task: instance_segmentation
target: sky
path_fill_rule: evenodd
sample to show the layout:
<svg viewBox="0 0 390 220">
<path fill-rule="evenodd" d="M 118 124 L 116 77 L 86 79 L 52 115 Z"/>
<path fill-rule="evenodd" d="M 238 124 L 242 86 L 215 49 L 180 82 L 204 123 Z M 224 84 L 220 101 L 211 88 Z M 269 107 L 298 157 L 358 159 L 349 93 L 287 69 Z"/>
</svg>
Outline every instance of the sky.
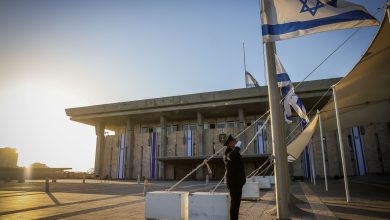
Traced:
<svg viewBox="0 0 390 220">
<path fill-rule="evenodd" d="M 86 171 L 94 166 L 95 144 L 96 138 L 93 127 L 70 121 L 64 112 L 65 108 L 212 91 L 241 88 L 245 87 L 243 64 L 242 42 L 245 42 L 247 70 L 252 73 L 261 85 L 265 85 L 261 31 L 258 0 L 239 1 L 235 0 L 117 0 L 113 1 L 89 0 L 18 0 L 1 0 L 0 5 L 0 147 L 16 147 L 19 154 L 18 166 L 27 166 L 34 162 L 42 162 L 51 167 L 70 167 L 77 171 Z M 342 30 L 323 33 L 277 42 L 277 52 L 292 81 L 300 81 L 355 30 Z M 310 80 L 346 76 L 366 50 L 379 27 L 363 28 L 308 79 Z M 355 0 L 351 2 L 364 5 L 371 14 L 375 14 L 386 0 Z M 383 9 L 375 15 L 380 22 L 383 17 Z"/>
</svg>

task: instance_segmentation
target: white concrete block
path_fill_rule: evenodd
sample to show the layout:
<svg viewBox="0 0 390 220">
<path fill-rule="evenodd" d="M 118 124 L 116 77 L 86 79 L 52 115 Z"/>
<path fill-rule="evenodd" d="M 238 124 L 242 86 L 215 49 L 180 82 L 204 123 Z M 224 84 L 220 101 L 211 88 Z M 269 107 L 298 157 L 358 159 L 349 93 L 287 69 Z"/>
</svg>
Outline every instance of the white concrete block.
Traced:
<svg viewBox="0 0 390 220">
<path fill-rule="evenodd" d="M 161 219 L 182 220 L 188 220 L 188 192 L 174 191 L 155 191 L 153 192 L 147 192 L 145 200 L 145 219 Z"/>
<path fill-rule="evenodd" d="M 197 192 L 189 195 L 189 202 L 188 206 L 189 208 L 188 212 L 189 220 L 203 220 L 207 219 L 220 220 L 225 220 L 229 219 L 229 213 L 230 199 L 228 193 L 217 193 L 201 192 Z"/>
<path fill-rule="evenodd" d="M 275 176 L 255 176 L 252 178 L 256 178 L 254 179 L 259 178 L 268 178 L 273 186 L 275 183 Z"/>
<path fill-rule="evenodd" d="M 259 184 L 260 189 L 271 189 L 272 187 L 271 188 L 271 183 L 270 178 L 264 178 L 261 176 L 254 176 L 256 177 L 252 177 L 254 178 L 254 182 L 258 182 Z"/>
<path fill-rule="evenodd" d="M 275 182 L 275 176 L 265 176 L 265 177 L 270 179 L 271 184 L 273 184 L 274 186 Z"/>
<path fill-rule="evenodd" d="M 252 177 L 248 178 L 246 178 L 246 182 L 254 182 L 254 178 Z"/>
<path fill-rule="evenodd" d="M 243 186 L 242 193 L 242 198 L 245 199 L 256 199 L 260 197 L 260 187 L 258 182 L 245 182 L 247 183 Z"/>
</svg>

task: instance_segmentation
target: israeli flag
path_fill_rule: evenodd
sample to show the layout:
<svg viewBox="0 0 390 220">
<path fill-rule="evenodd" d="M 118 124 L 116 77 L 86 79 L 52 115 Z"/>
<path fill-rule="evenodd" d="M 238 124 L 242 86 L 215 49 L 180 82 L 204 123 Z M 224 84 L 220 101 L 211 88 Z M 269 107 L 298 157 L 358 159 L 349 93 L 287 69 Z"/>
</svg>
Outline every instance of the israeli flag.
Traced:
<svg viewBox="0 0 390 220">
<path fill-rule="evenodd" d="M 363 6 L 355 4 L 345 0 L 262 0 L 261 16 L 263 40 L 265 42 L 272 42 L 315 33 L 334 30 L 372 26 L 380 24 L 372 15 L 371 16 Z"/>
<path fill-rule="evenodd" d="M 245 71 L 245 78 L 246 84 L 246 88 L 259 87 L 259 85 L 257 81 L 249 72 Z"/>
<path fill-rule="evenodd" d="M 193 156 L 193 135 L 192 130 L 188 129 L 184 131 L 186 140 L 185 152 L 185 156 Z"/>
<path fill-rule="evenodd" d="M 283 96 L 283 102 L 285 121 L 288 123 L 292 123 L 292 117 L 291 106 L 300 117 L 301 118 L 307 122 L 309 122 L 309 120 L 306 114 L 306 110 L 302 102 L 295 93 L 294 88 L 289 76 L 280 61 L 277 55 L 275 53 L 275 58 L 276 68 L 278 87 L 281 88 L 282 98 Z"/>
</svg>

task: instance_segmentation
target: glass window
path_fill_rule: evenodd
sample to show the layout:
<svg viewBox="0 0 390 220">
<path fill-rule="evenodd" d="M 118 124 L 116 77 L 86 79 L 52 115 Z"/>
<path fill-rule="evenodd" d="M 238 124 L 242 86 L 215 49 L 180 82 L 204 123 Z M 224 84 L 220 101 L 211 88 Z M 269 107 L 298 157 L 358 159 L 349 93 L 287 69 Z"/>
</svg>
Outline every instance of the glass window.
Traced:
<svg viewBox="0 0 390 220">
<path fill-rule="evenodd" d="M 197 129 L 197 125 L 193 124 L 186 124 L 188 125 L 183 125 L 183 130 L 196 130 Z"/>
<path fill-rule="evenodd" d="M 190 130 L 196 130 L 197 129 L 197 125 L 193 124 L 191 125 L 189 125 Z"/>
<path fill-rule="evenodd" d="M 147 127 L 142 127 L 141 129 L 141 133 L 148 133 L 149 132 L 149 128 Z"/>
<path fill-rule="evenodd" d="M 178 129 L 178 125 L 171 125 L 173 126 L 168 126 L 167 128 L 167 132 L 176 132 Z"/>
<path fill-rule="evenodd" d="M 236 123 L 233 121 L 228 121 L 227 124 L 227 128 L 232 128 L 236 127 Z"/>
<path fill-rule="evenodd" d="M 217 123 L 216 127 L 219 129 L 224 129 L 226 127 L 226 123 L 222 122 L 224 123 Z"/>
</svg>

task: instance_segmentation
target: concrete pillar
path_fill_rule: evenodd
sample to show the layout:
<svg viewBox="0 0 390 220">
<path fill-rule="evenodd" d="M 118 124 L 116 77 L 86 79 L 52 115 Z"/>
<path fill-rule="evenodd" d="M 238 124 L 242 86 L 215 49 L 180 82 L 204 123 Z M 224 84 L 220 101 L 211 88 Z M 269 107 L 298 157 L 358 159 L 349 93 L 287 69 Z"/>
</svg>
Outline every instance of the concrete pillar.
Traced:
<svg viewBox="0 0 390 220">
<path fill-rule="evenodd" d="M 101 178 L 103 177 L 102 168 L 104 155 L 105 143 L 105 135 L 104 137 L 105 124 L 102 122 L 98 122 L 95 126 L 95 132 L 97 137 L 96 142 L 96 148 L 95 161 L 95 165 L 94 172 L 95 170 L 95 175 L 100 177 Z"/>
<path fill-rule="evenodd" d="M 161 135 L 160 152 L 160 157 L 166 157 L 167 155 L 167 130 L 166 128 L 167 120 L 165 116 L 161 115 L 160 118 Z M 158 162 L 159 166 L 159 171 L 158 173 L 159 179 L 165 179 L 165 164 L 162 162 Z"/>
<path fill-rule="evenodd" d="M 246 128 L 245 119 L 245 115 L 243 107 L 242 109 L 241 107 L 238 111 L 239 119 L 239 123 L 238 127 L 240 132 L 241 132 Z M 239 139 L 242 143 L 241 147 L 242 146 L 246 146 L 245 139 L 245 133 L 243 134 L 239 137 Z"/>
<path fill-rule="evenodd" d="M 201 112 L 197 112 L 197 123 L 198 139 L 196 143 L 197 143 L 199 151 L 199 155 L 205 155 L 205 147 L 206 147 L 204 142 L 204 120 L 203 116 Z"/>
<path fill-rule="evenodd" d="M 142 169 L 143 165 L 143 148 L 145 147 L 141 146 L 140 147 L 140 158 L 138 167 L 139 169 L 138 174 L 142 179 L 143 175 Z"/>
<path fill-rule="evenodd" d="M 127 118 L 126 129 L 126 134 L 125 146 L 126 151 L 125 170 L 125 177 L 126 179 L 130 179 L 134 177 L 134 167 L 133 163 L 134 159 L 134 148 L 135 144 L 134 129 L 134 121 L 129 118 L 128 120 Z"/>
<path fill-rule="evenodd" d="M 205 151 L 204 134 L 204 120 L 203 116 L 201 112 L 197 112 L 197 138 L 196 143 L 198 147 L 198 155 L 203 156 L 205 155 Z M 202 167 L 196 171 L 196 178 L 197 180 L 201 180 L 205 178 L 205 167 Z"/>
</svg>

